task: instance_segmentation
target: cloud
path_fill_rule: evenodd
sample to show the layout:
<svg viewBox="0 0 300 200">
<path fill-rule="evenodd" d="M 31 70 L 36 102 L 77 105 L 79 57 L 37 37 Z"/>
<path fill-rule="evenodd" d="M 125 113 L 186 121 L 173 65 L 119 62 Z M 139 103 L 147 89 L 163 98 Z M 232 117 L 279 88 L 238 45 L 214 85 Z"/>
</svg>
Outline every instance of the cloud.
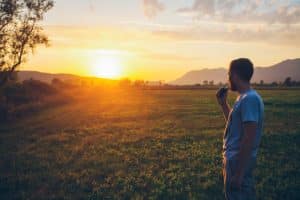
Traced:
<svg viewBox="0 0 300 200">
<path fill-rule="evenodd" d="M 184 55 L 172 53 L 161 52 L 153 51 L 142 49 L 138 49 L 135 53 L 137 56 L 145 58 L 149 60 L 156 61 L 164 62 L 168 62 L 189 61 L 197 61 L 201 59 L 201 57 L 200 56 Z M 134 52 L 133 50 L 132 52 Z"/>
<path fill-rule="evenodd" d="M 213 21 L 224 22 L 256 23 L 265 23 L 296 24 L 300 22 L 300 1 L 286 0 L 285 1 L 279 0 L 266 1 L 262 0 L 194 0 L 193 6 L 180 8 L 176 12 L 185 16 L 191 16 L 198 20 L 209 19 Z"/>
<path fill-rule="evenodd" d="M 217 41 L 242 42 L 265 43 L 275 45 L 288 45 L 295 46 L 300 45 L 300 40 L 298 36 L 300 33 L 300 1 L 290 0 L 212 0 L 194 0 L 190 6 L 183 7 L 179 8 L 176 12 L 191 19 L 190 27 L 187 27 L 186 30 L 170 31 L 163 31 L 159 30 L 154 33 L 163 37 L 186 41 Z"/>
<path fill-rule="evenodd" d="M 272 45 L 278 47 L 287 46 L 299 48 L 300 44 L 300 25 L 286 26 L 280 25 L 254 24 L 216 23 L 210 23 L 200 22 L 197 24 L 193 24 L 182 26 L 169 26 L 157 24 L 136 24 L 132 26 L 125 24 L 121 27 L 94 27 L 46 26 L 45 30 L 51 41 L 51 48 L 68 49 L 66 50 L 79 49 L 109 49 L 113 47 L 116 49 L 130 51 L 142 57 L 153 58 L 160 60 L 171 60 L 174 56 L 165 54 L 164 50 L 171 45 L 172 47 L 190 44 L 213 43 L 242 43 L 247 44 L 251 43 Z M 138 47 L 143 47 L 153 52 L 146 52 L 140 49 L 135 49 Z M 184 55 L 180 60 L 194 60 L 190 57 L 184 58 Z M 163 52 L 155 52 L 161 50 Z"/>
<path fill-rule="evenodd" d="M 93 0 L 89 0 L 89 10 L 90 12 L 94 12 L 95 11 L 95 7 L 94 2 Z"/>
<path fill-rule="evenodd" d="M 215 2 L 211 0 L 205 0 L 199 1 L 201 0 L 196 0 L 192 6 L 193 7 L 189 7 L 179 8 L 177 11 L 177 12 L 188 15 L 192 16 L 194 15 L 201 14 L 203 16 L 208 16 L 212 15 L 215 11 L 215 5 L 214 7 Z"/>
<path fill-rule="evenodd" d="M 157 0 L 143 0 L 144 15 L 149 18 L 152 18 L 157 16 L 157 14 L 165 10 L 165 8 L 164 4 L 163 4 Z"/>
<path fill-rule="evenodd" d="M 161 39 L 169 40 L 173 40 L 179 42 L 224 42 L 247 43 L 263 43 L 265 44 L 282 46 L 283 45 L 299 47 L 300 43 L 300 38 L 298 37 L 300 34 L 300 26 L 283 26 L 279 25 L 275 26 L 263 25 L 237 25 L 233 24 L 229 25 L 226 25 L 219 23 L 203 26 L 196 26 L 186 27 L 186 29 L 176 30 L 155 30 L 151 33 L 155 36 Z"/>
</svg>

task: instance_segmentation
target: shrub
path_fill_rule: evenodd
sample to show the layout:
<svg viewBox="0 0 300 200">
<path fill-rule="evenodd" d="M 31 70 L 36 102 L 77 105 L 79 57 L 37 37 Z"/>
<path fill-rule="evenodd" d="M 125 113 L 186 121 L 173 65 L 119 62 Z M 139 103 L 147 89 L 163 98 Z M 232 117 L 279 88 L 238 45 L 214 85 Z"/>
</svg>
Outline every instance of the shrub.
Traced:
<svg viewBox="0 0 300 200">
<path fill-rule="evenodd" d="M 3 94 L 6 100 L 6 102 L 12 104 L 17 105 L 24 104 L 32 102 L 41 100 L 43 97 L 55 94 L 56 93 L 56 89 L 49 85 L 43 82 L 30 79 L 32 80 L 26 80 L 22 82 L 24 83 L 16 83 L 6 86 L 3 91 Z"/>
</svg>

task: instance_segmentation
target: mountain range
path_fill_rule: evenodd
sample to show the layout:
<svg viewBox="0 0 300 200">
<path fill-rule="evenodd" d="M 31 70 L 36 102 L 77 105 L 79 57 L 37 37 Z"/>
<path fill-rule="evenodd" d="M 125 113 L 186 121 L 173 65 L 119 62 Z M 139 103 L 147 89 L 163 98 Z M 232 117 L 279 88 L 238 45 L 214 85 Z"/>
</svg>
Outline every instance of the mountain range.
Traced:
<svg viewBox="0 0 300 200">
<path fill-rule="evenodd" d="M 292 80 L 300 81 L 300 58 L 295 59 L 288 59 L 274 65 L 266 67 L 255 67 L 254 74 L 251 82 L 255 82 L 259 83 L 262 79 L 266 83 L 279 82 L 283 82 L 287 77 L 291 77 Z M 210 69 L 204 68 L 206 69 L 190 71 L 186 73 L 182 76 L 173 81 L 167 83 L 173 85 L 188 85 L 201 84 L 205 81 L 214 81 L 215 85 L 221 82 L 227 82 L 227 68 L 218 68 Z M 18 79 L 21 81 L 29 79 L 33 79 L 43 81 L 49 83 L 55 78 L 62 80 L 73 80 L 86 79 L 109 80 L 107 79 L 98 78 L 92 77 L 83 77 L 75 75 L 69 74 L 55 74 L 33 71 L 18 71 Z"/>
<path fill-rule="evenodd" d="M 292 80 L 300 81 L 300 58 L 295 59 L 288 59 L 274 65 L 265 67 L 255 67 L 253 76 L 251 81 L 258 83 L 262 80 L 266 83 L 279 82 L 283 82 L 287 77 L 291 77 Z M 207 69 L 190 71 L 186 73 L 182 76 L 175 80 L 167 83 L 173 85 L 191 85 L 200 83 L 201 85 L 205 81 L 214 81 L 214 83 L 227 82 L 227 68 L 223 68 Z"/>
<path fill-rule="evenodd" d="M 102 78 L 95 77 L 81 76 L 70 74 L 59 73 L 57 74 L 53 73 L 49 73 L 34 71 L 27 71 L 23 70 L 25 71 L 18 71 L 18 75 L 17 76 L 19 81 L 23 82 L 21 81 L 32 79 L 42 81 L 47 83 L 51 83 L 54 78 L 56 78 L 63 81 L 67 81 L 76 82 L 86 80 L 90 80 L 102 82 L 105 81 L 113 81 L 113 80 Z"/>
<path fill-rule="evenodd" d="M 61 80 L 73 80 L 78 78 L 80 77 L 75 75 L 69 74 L 57 74 L 47 73 L 35 71 L 19 71 L 18 74 L 18 80 L 21 81 L 32 79 L 42 81 L 47 83 L 51 83 L 51 81 L 55 78 L 57 78 Z"/>
</svg>

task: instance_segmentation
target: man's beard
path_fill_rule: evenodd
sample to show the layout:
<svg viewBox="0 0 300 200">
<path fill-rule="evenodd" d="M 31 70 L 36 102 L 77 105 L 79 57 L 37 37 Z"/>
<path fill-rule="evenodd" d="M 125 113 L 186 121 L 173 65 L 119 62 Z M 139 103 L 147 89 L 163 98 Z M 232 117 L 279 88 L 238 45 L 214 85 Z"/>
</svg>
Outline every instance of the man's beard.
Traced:
<svg viewBox="0 0 300 200">
<path fill-rule="evenodd" d="M 229 82 L 231 91 L 237 91 L 237 88 L 235 84 L 231 81 Z"/>
</svg>

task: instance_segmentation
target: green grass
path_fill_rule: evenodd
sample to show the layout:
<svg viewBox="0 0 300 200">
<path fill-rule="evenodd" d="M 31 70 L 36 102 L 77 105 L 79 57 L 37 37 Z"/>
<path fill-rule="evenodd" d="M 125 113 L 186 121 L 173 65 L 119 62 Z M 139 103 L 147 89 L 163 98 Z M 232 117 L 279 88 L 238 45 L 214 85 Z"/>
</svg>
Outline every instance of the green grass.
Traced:
<svg viewBox="0 0 300 200">
<path fill-rule="evenodd" d="M 121 91 L 117 90 L 108 92 L 91 91 L 98 94 L 86 93 L 78 95 L 77 99 L 67 104 L 45 109 L 13 123 L 0 125 L 0 199 L 224 199 L 221 169 L 221 160 L 222 136 L 225 123 L 223 117 L 215 99 L 215 90 L 171 90 Z M 265 90 L 260 92 L 265 102 L 265 129 L 259 152 L 256 174 L 256 186 L 259 199 L 297 199 L 300 195 L 300 176 L 299 172 L 300 162 L 300 96 L 298 91 L 284 90 Z M 235 94 L 230 94 L 230 102 L 234 102 Z"/>
</svg>

